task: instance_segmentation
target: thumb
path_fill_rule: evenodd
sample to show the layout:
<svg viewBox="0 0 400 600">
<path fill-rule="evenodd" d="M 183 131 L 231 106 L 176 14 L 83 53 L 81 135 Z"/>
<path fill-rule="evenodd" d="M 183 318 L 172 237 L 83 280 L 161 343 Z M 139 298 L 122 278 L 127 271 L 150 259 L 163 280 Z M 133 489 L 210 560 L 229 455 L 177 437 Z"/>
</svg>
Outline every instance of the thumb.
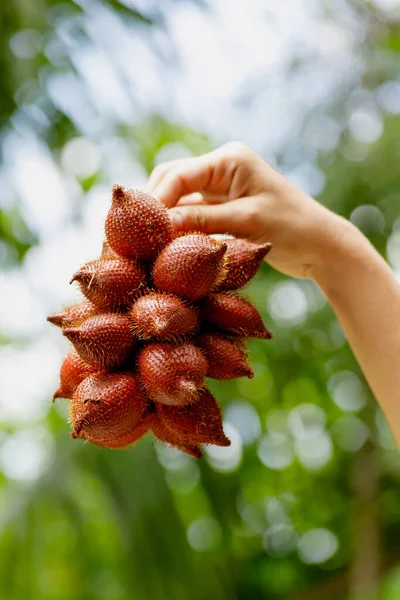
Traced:
<svg viewBox="0 0 400 600">
<path fill-rule="evenodd" d="M 256 233 L 251 230 L 250 210 L 252 203 L 250 198 L 213 205 L 191 205 L 175 207 L 169 210 L 170 217 L 175 231 L 199 231 L 207 234 L 218 233 L 227 233 L 251 237 Z M 254 215 L 254 207 L 251 214 Z"/>
</svg>

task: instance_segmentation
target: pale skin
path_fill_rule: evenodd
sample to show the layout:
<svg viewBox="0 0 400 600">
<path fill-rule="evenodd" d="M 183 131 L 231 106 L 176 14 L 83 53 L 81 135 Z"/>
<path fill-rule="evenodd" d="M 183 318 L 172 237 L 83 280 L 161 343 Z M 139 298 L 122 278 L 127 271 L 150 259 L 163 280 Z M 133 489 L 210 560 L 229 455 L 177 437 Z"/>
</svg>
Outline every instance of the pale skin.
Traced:
<svg viewBox="0 0 400 600">
<path fill-rule="evenodd" d="M 386 416 L 398 445 L 400 446 L 400 310 L 400 286 L 389 267 L 359 230 L 348 221 L 330 211 L 292 184 L 243 144 L 231 142 L 214 151 L 198 157 L 173 161 L 159 165 L 153 170 L 145 190 L 160 200 L 169 208 L 175 229 L 181 231 L 202 231 L 206 233 L 230 233 L 259 243 L 272 242 L 273 247 L 266 259 L 271 266 L 286 275 L 298 278 L 311 278 L 319 285 L 333 308 L 344 330 L 350 345 L 377 400 Z"/>
</svg>

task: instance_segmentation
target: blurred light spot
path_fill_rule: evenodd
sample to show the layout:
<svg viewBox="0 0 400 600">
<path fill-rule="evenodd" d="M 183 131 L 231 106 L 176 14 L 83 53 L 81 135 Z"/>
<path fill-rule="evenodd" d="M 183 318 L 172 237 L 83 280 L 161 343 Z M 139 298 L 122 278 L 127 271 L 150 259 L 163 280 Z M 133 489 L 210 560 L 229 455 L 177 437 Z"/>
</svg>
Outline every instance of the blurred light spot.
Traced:
<svg viewBox="0 0 400 600">
<path fill-rule="evenodd" d="M 171 490 L 178 494 L 188 494 L 194 490 L 200 478 L 199 468 L 193 459 L 181 466 L 178 470 L 169 468 L 166 477 L 167 484 Z"/>
<path fill-rule="evenodd" d="M 107 181 L 111 184 L 117 182 L 126 187 L 131 187 L 134 183 L 134 187 L 143 188 L 148 178 L 148 175 L 143 165 L 139 163 L 136 157 L 132 155 L 132 145 L 129 139 L 123 139 L 116 137 L 101 138 L 99 149 L 102 159 L 102 170 L 106 169 L 107 175 Z M 107 187 L 108 198 L 110 198 L 110 189 L 108 184 Z"/>
<path fill-rule="evenodd" d="M 51 407 L 51 399 L 57 385 L 58 376 L 61 360 L 60 350 L 50 338 L 40 338 L 36 341 L 25 345 L 11 344 L 0 348 L 0 369 L 1 375 L 0 398 L 0 421 L 11 423 L 27 423 L 41 419 L 47 414 Z"/>
<path fill-rule="evenodd" d="M 83 179 L 87 179 L 97 172 L 100 162 L 100 155 L 98 150 L 92 142 L 86 138 L 74 138 L 65 145 L 61 154 L 61 163 L 66 172 L 76 177 Z"/>
<path fill-rule="evenodd" d="M 25 29 L 17 32 L 10 40 L 10 48 L 15 56 L 20 59 L 32 59 L 38 54 L 41 48 L 41 36 L 39 32 L 33 29 Z"/>
<path fill-rule="evenodd" d="M 394 10 L 400 8 L 400 0 L 372 0 L 372 2 L 377 8 L 382 10 L 385 11 L 389 11 L 389 12 Z"/>
<path fill-rule="evenodd" d="M 322 408 L 313 404 L 302 404 L 290 411 L 288 419 L 288 426 L 293 436 L 297 439 L 309 439 L 319 436 L 324 430 L 326 419 L 325 413 Z"/>
<path fill-rule="evenodd" d="M 343 60 L 343 66 L 345 60 L 348 59 L 348 55 L 351 50 L 351 41 L 346 31 L 341 24 L 332 21 L 327 19 L 326 21 L 323 20 L 319 22 L 318 27 L 320 40 L 319 38 L 317 46 L 323 58 L 330 61 L 332 56 L 338 59 L 338 63 Z"/>
<path fill-rule="evenodd" d="M 385 416 L 381 410 L 377 408 L 376 416 L 375 420 L 378 432 L 378 439 L 381 446 L 386 449 L 391 450 L 396 450 L 397 454 L 397 445 L 394 439 L 394 437 Z"/>
<path fill-rule="evenodd" d="M 327 303 L 327 299 L 318 285 L 314 282 L 310 280 L 302 280 L 296 283 L 300 286 L 304 293 L 306 298 L 308 310 L 317 311 L 324 307 Z"/>
<path fill-rule="evenodd" d="M 276 497 L 271 497 L 266 502 L 266 513 L 268 521 L 271 525 L 279 523 L 287 523 L 288 519 L 284 506 L 283 502 Z"/>
<path fill-rule="evenodd" d="M 224 418 L 225 422 L 232 424 L 238 431 L 241 437 L 244 447 L 251 444 L 261 435 L 261 423 L 257 412 L 253 406 L 249 403 L 241 400 L 235 400 L 230 403 L 224 413 Z"/>
<path fill-rule="evenodd" d="M 266 420 L 266 426 L 270 434 L 277 433 L 287 434 L 288 430 L 288 412 L 281 410 L 276 410 L 268 413 Z"/>
<path fill-rule="evenodd" d="M 239 431 L 230 423 L 224 423 L 224 430 L 226 435 L 230 440 L 232 444 L 228 447 L 222 447 L 213 445 L 204 447 L 204 450 L 209 464 L 214 470 L 224 472 L 232 472 L 236 470 L 241 463 L 242 455 L 242 440 Z"/>
<path fill-rule="evenodd" d="M 339 447 L 348 452 L 357 452 L 365 443 L 369 436 L 369 429 L 362 420 L 355 416 L 345 416 L 337 420 L 332 427 L 332 434 Z"/>
<path fill-rule="evenodd" d="M 177 449 L 170 446 L 164 444 L 158 441 L 156 441 L 154 445 L 156 451 L 157 457 L 160 463 L 163 467 L 169 471 L 177 471 L 185 468 L 192 459 L 189 455 Z"/>
<path fill-rule="evenodd" d="M 351 222 L 361 230 L 364 234 L 383 233 L 385 226 L 385 219 L 381 211 L 375 205 L 360 205 L 352 211 L 350 218 Z"/>
<path fill-rule="evenodd" d="M 376 141 L 381 135 L 383 131 L 383 125 L 381 117 L 376 111 L 363 109 L 360 108 L 354 111 L 351 115 L 349 121 L 349 129 L 351 134 L 357 141 L 368 144 Z"/>
<path fill-rule="evenodd" d="M 12 150 L 13 166 L 11 172 L 15 183 L 16 189 L 21 199 L 22 215 L 28 226 L 35 229 L 40 235 L 52 237 L 61 223 L 65 224 L 65 220 L 71 213 L 72 204 L 71 200 L 76 192 L 69 188 L 52 160 L 45 152 L 41 152 L 28 138 L 24 144 L 16 143 Z"/>
<path fill-rule="evenodd" d="M 194 156 L 191 151 L 185 144 L 177 142 L 169 142 L 171 143 L 164 144 L 156 154 L 154 158 L 154 163 L 157 165 L 166 162 L 179 159 L 186 158 Z"/>
<path fill-rule="evenodd" d="M 296 548 L 298 540 L 298 536 L 293 527 L 287 524 L 275 524 L 265 531 L 263 538 L 263 545 L 265 550 L 270 554 L 274 556 L 281 557 L 285 556 L 292 552 Z"/>
<path fill-rule="evenodd" d="M 310 530 L 301 536 L 298 543 L 298 549 L 299 555 L 302 561 L 307 564 L 320 564 L 328 560 L 337 552 L 339 545 L 336 536 L 330 531 L 323 528 Z"/>
<path fill-rule="evenodd" d="M 352 162 L 361 162 L 368 156 L 369 148 L 366 144 L 358 142 L 354 139 L 346 140 L 346 143 L 341 146 L 340 150 L 342 155 L 348 160 Z"/>
<path fill-rule="evenodd" d="M 243 494 L 239 494 L 237 500 L 237 509 L 243 521 L 254 531 L 260 534 L 264 532 L 268 525 L 266 515 L 265 504 L 265 500 L 259 500 L 255 502 L 249 502 L 244 498 Z"/>
<path fill-rule="evenodd" d="M 380 86 L 377 90 L 377 99 L 382 109 L 386 112 L 390 114 L 400 114 L 400 82 L 394 81 L 389 81 Z"/>
<path fill-rule="evenodd" d="M 393 269 L 398 270 L 400 269 L 400 230 L 396 229 L 390 236 L 387 242 L 387 247 L 386 247 L 388 259 Z"/>
<path fill-rule="evenodd" d="M 35 480 L 44 472 L 50 463 L 52 454 L 52 439 L 46 428 L 42 427 L 34 430 L 19 431 L 7 437 L 0 448 L 0 468 L 8 478 L 18 480 Z"/>
<path fill-rule="evenodd" d="M 341 128 L 338 122 L 332 117 L 324 115 L 317 115 L 311 119 L 307 125 L 305 132 L 305 139 L 315 148 L 320 151 L 331 151 L 336 147 L 339 141 L 341 133 Z"/>
<path fill-rule="evenodd" d="M 300 356 L 307 358 L 310 356 L 320 356 L 320 350 L 331 350 L 329 338 L 325 332 L 317 329 L 308 329 L 298 333 L 293 340 L 293 347 Z"/>
<path fill-rule="evenodd" d="M 37 334 L 43 328 L 45 315 L 40 304 L 40 300 L 39 295 L 35 293 L 24 274 L 20 269 L 11 270 L 0 274 L 0 329 L 7 335 L 14 337 L 24 337 L 30 334 Z"/>
<path fill-rule="evenodd" d="M 282 470 L 288 467 L 293 463 L 294 457 L 290 440 L 288 436 L 282 433 L 273 433 L 264 435 L 259 444 L 257 450 L 258 457 L 265 466 L 275 470 Z"/>
<path fill-rule="evenodd" d="M 237 385 L 238 389 L 243 396 L 253 401 L 260 400 L 266 400 L 273 386 L 273 380 L 271 371 L 264 365 L 259 363 L 252 363 L 252 367 L 255 374 L 254 379 L 242 378 L 237 381 Z"/>
<path fill-rule="evenodd" d="M 356 374 L 350 371 L 341 371 L 331 376 L 328 381 L 328 390 L 335 403 L 344 411 L 358 411 L 366 405 L 368 401 L 368 394 L 365 386 Z"/>
<path fill-rule="evenodd" d="M 285 172 L 284 175 L 293 183 L 312 196 L 316 196 L 322 192 L 325 184 L 325 177 L 322 171 L 314 166 L 309 164 L 304 164 L 290 171 Z"/>
<path fill-rule="evenodd" d="M 331 459 L 333 454 L 333 448 L 331 439 L 329 435 L 326 431 L 322 431 L 317 435 L 311 438 L 307 438 L 295 439 L 294 447 L 299 460 L 304 467 L 312 471 L 316 471 L 321 469 L 326 466 Z"/>
<path fill-rule="evenodd" d="M 203 517 L 192 522 L 188 529 L 187 534 L 188 542 L 192 548 L 198 551 L 208 551 L 217 548 L 220 543 L 222 535 L 220 524 L 215 519 L 208 517 Z"/>
<path fill-rule="evenodd" d="M 346 337 L 342 327 L 339 322 L 335 320 L 330 324 L 329 330 L 331 341 L 334 348 L 339 348 L 343 347 L 346 342 Z"/>
<path fill-rule="evenodd" d="M 283 281 L 274 285 L 268 299 L 268 309 L 273 319 L 280 324 L 284 326 L 291 326 L 300 324 L 304 322 L 307 316 L 307 308 L 308 308 L 306 296 L 300 285 L 293 281 Z"/>
</svg>

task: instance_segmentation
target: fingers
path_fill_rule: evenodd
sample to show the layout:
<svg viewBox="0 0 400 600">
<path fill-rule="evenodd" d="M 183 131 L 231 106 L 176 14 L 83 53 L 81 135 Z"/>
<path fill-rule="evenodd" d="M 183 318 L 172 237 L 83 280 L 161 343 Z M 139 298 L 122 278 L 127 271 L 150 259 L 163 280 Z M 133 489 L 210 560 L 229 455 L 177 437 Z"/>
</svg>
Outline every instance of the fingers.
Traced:
<svg viewBox="0 0 400 600">
<path fill-rule="evenodd" d="M 216 203 L 237 198 L 245 193 L 248 177 L 248 172 L 256 156 L 243 144 L 232 142 L 214 151 L 195 158 L 190 158 L 174 161 L 157 166 L 151 175 L 145 190 L 157 198 L 169 208 L 176 206 L 180 199 L 195 192 L 201 192 L 207 203 Z"/>
<path fill-rule="evenodd" d="M 215 205 L 191 205 L 179 206 L 172 208 L 169 212 L 174 228 L 180 231 L 200 231 L 208 234 L 217 233 L 228 233 L 243 236 L 254 237 L 260 217 L 261 209 L 256 199 L 252 198 L 233 200 L 232 202 Z"/>
<path fill-rule="evenodd" d="M 207 188 L 212 177 L 213 171 L 213 164 L 209 159 L 209 155 L 204 155 L 199 157 L 177 161 L 177 163 L 168 165 L 162 165 L 158 172 L 148 184 L 146 191 L 161 201 L 165 206 L 170 207 L 175 206 L 181 197 Z"/>
<path fill-rule="evenodd" d="M 183 163 L 188 160 L 187 158 L 185 159 L 180 159 L 174 160 L 159 164 L 153 169 L 147 182 L 143 190 L 147 193 L 152 194 L 156 188 L 169 171 L 170 172 L 173 168 L 177 168 L 180 163 Z"/>
<path fill-rule="evenodd" d="M 202 204 L 219 204 L 230 201 L 226 194 L 210 194 L 204 191 L 201 192 L 195 192 L 181 197 L 176 205 L 177 206 L 193 205 Z"/>
</svg>

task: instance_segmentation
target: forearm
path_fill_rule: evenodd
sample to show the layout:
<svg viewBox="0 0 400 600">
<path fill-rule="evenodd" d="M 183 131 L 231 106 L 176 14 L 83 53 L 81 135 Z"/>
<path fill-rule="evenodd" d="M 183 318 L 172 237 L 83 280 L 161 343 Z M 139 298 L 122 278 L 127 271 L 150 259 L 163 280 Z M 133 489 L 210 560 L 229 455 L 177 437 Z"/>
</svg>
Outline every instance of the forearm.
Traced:
<svg viewBox="0 0 400 600">
<path fill-rule="evenodd" d="M 324 260 L 315 269 L 314 278 L 320 286 L 334 310 L 344 330 L 350 345 L 376 398 L 387 418 L 398 444 L 400 445 L 400 287 L 389 267 L 362 234 L 350 224 L 340 220 L 337 236 Z"/>
</svg>

